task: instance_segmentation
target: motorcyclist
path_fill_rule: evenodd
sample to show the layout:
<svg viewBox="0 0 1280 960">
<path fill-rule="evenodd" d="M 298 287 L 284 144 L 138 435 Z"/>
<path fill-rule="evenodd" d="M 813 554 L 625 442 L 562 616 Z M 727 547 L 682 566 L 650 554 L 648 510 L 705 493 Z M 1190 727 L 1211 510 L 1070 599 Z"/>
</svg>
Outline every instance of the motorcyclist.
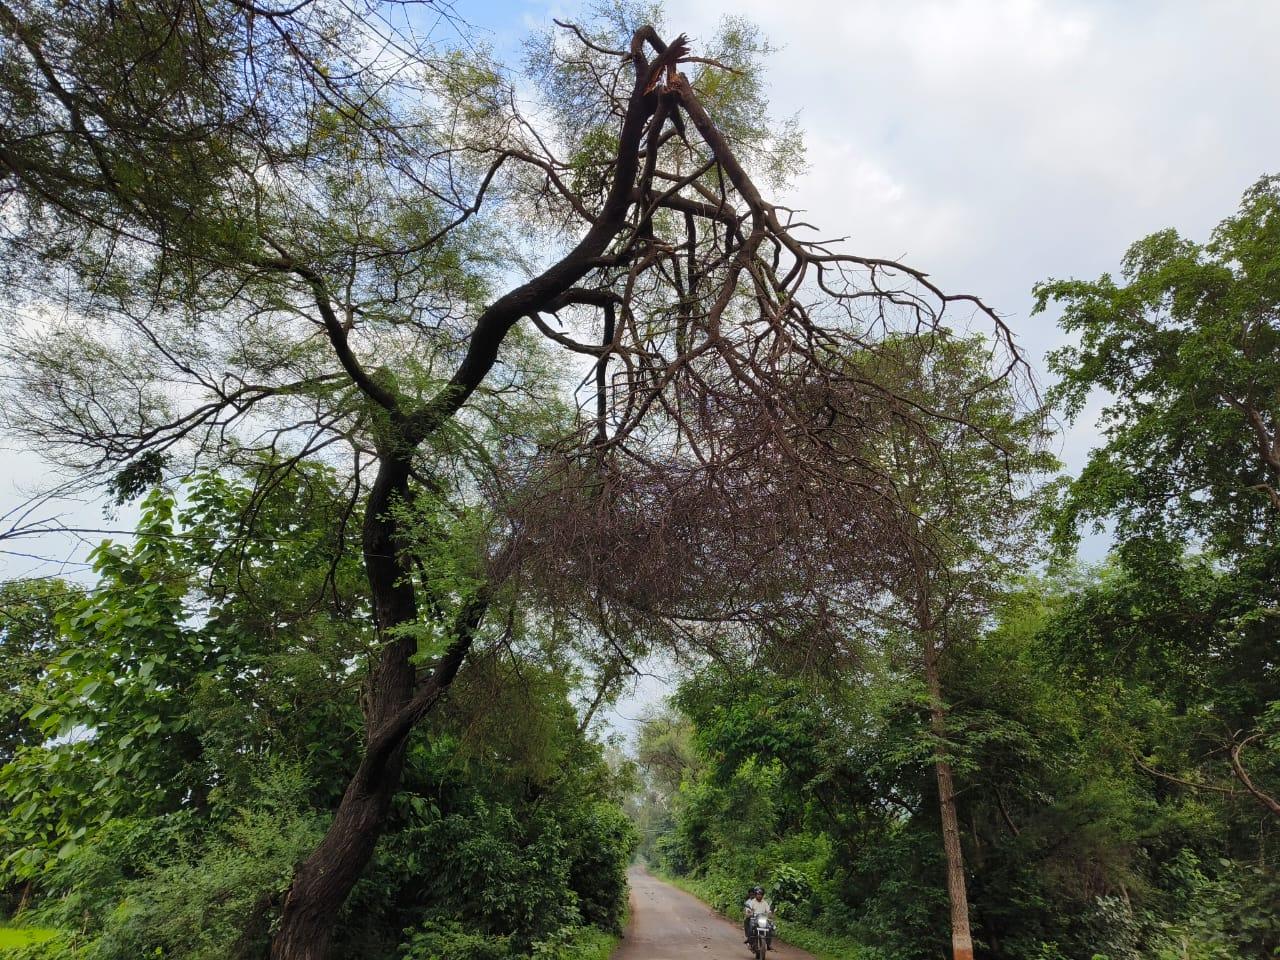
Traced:
<svg viewBox="0 0 1280 960">
<path fill-rule="evenodd" d="M 745 943 L 751 945 L 752 917 L 758 915 L 769 917 L 772 913 L 771 904 L 764 897 L 764 889 L 760 886 L 756 886 L 751 889 L 751 894 L 744 904 L 744 927 Z"/>
</svg>

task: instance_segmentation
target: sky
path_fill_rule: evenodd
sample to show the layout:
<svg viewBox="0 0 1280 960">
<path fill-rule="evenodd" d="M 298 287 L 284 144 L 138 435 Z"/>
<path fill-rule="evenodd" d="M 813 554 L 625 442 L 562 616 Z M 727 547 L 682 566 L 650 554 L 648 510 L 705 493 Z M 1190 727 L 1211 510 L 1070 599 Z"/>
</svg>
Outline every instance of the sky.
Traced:
<svg viewBox="0 0 1280 960">
<path fill-rule="evenodd" d="M 707 39 L 727 13 L 752 19 L 779 49 L 767 65 L 768 88 L 777 117 L 799 116 L 809 164 L 784 201 L 805 209 L 826 236 L 846 236 L 852 252 L 901 259 L 925 270 L 947 291 L 977 293 L 1006 317 L 1045 385 L 1044 354 L 1064 341 L 1051 315 L 1031 316 L 1033 283 L 1048 278 L 1092 278 L 1115 269 L 1128 244 L 1166 226 L 1199 240 L 1234 209 L 1243 191 L 1264 172 L 1280 172 L 1280 58 L 1273 52 L 1280 33 L 1280 3 L 1273 0 L 878 0 L 673 0 L 667 5 L 667 33 Z M 518 58 L 520 39 L 554 17 L 574 19 L 583 5 L 532 0 L 456 0 L 455 9 L 502 57 Z M 48 469 L 32 452 L 9 449 L 0 440 L 0 516 L 42 483 Z M 1096 404 L 1079 423 L 1064 429 L 1060 454 L 1070 470 L 1079 468 L 1095 437 Z M 624 727 L 663 686 L 651 678 L 616 708 L 615 721 Z M 103 527 L 101 506 L 64 506 L 71 523 Z M 84 545 L 30 544 L 31 552 L 81 561 Z M 34 570 L 30 558 L 0 554 L 0 579 Z M 104 525 L 128 526 L 128 514 Z"/>
</svg>

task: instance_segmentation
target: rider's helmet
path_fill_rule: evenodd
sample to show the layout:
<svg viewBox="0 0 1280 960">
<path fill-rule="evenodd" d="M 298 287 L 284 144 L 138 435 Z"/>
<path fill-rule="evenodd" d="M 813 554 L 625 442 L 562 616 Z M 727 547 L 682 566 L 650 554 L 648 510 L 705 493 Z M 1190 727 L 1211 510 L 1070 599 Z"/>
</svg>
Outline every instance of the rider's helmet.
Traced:
<svg viewBox="0 0 1280 960">
<path fill-rule="evenodd" d="M 763 896 L 764 892 L 763 888 L 759 886 L 752 887 L 751 893 L 753 896 L 758 895 Z"/>
</svg>

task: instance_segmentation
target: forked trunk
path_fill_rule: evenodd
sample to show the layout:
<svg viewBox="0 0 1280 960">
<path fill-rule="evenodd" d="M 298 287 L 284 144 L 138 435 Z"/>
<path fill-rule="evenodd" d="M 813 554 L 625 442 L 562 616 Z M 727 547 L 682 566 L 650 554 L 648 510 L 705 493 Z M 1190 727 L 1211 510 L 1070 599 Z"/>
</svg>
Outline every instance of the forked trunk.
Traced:
<svg viewBox="0 0 1280 960">
<path fill-rule="evenodd" d="M 952 953 L 953 960 L 973 960 L 973 952 L 963 855 L 956 808 L 953 772 L 943 744 L 946 731 L 946 719 L 937 662 L 936 651 L 930 642 L 926 650 L 925 668 L 930 704 L 930 728 L 936 742 L 935 767 L 939 798 L 941 827 L 945 858 L 947 883 L 950 906 Z"/>
<path fill-rule="evenodd" d="M 368 497 L 363 532 L 363 552 L 382 649 L 365 689 L 366 752 L 322 843 L 299 867 L 283 904 L 279 929 L 272 942 L 271 960 L 327 960 L 339 911 L 373 853 L 401 778 L 406 740 L 415 723 L 453 680 L 488 601 L 483 595 L 465 606 L 459 617 L 460 632 L 426 684 L 415 689 L 414 641 L 397 635 L 395 628 L 418 618 L 414 588 L 392 506 L 407 496 L 413 451 L 465 404 L 494 364 L 506 333 L 522 318 L 553 307 L 591 269 L 627 223 L 646 127 L 661 99 L 650 83 L 652 70 L 641 50 L 646 42 L 660 52 L 668 66 L 688 51 L 682 40 L 667 47 L 648 26 L 633 35 L 631 56 L 636 68 L 636 80 L 621 127 L 613 181 L 601 211 L 582 239 L 561 260 L 492 303 L 477 319 L 465 355 L 449 383 L 429 403 L 406 415 L 396 399 L 363 371 L 346 342 L 346 334 L 318 288 L 317 303 L 343 366 L 370 399 L 388 410 L 397 435 L 383 441 L 378 475 Z M 657 146 L 650 149 L 645 185 L 652 181 Z M 653 144 L 660 143 L 659 130 L 649 132 Z"/>
</svg>

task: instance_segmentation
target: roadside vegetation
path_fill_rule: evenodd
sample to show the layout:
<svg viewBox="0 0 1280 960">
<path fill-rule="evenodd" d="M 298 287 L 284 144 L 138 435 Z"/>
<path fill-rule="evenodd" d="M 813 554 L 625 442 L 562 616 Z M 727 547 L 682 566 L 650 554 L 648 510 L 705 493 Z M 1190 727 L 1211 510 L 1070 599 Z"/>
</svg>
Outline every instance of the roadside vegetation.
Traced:
<svg viewBox="0 0 1280 960">
<path fill-rule="evenodd" d="M 1040 488 L 1040 507 L 1015 521 L 1035 536 L 1004 547 L 990 530 L 992 509 L 1006 521 L 1017 504 L 984 495 L 984 477 L 963 460 L 963 443 L 948 444 L 952 473 L 974 498 L 944 497 L 946 521 L 978 539 L 952 535 L 875 617 L 849 626 L 856 656 L 843 663 L 789 663 L 786 645 L 757 644 L 733 662 L 704 666 L 684 680 L 667 710 L 647 720 L 638 747 L 647 791 L 635 810 L 646 858 L 718 907 L 732 912 L 753 882 L 765 883 L 785 921 L 857 942 L 865 955 L 905 960 L 939 956 L 951 946 L 959 907 L 979 955 L 993 958 L 1262 960 L 1280 951 L 1280 672 L 1280 552 L 1277 548 L 1280 415 L 1280 180 L 1264 177 L 1205 245 L 1162 232 L 1132 246 L 1120 280 L 1049 282 L 1040 287 L 1041 304 L 1062 303 L 1064 325 L 1081 339 L 1051 359 L 1060 380 L 1052 398 L 1074 417 L 1096 387 L 1108 391 L 1104 434 L 1080 477 Z M 1086 567 L 1073 560 L 1078 533 L 1104 521 L 1114 523 L 1114 547 L 1106 563 Z M 942 758 L 950 768 L 957 850 L 946 849 L 947 813 L 936 768 Z M 930 620 L 920 586 L 926 584 L 943 614 Z M 936 508 L 922 497 L 922 518 Z"/>
<path fill-rule="evenodd" d="M 33 578 L 0 583 L 0 917 L 0 948 L 18 960 L 606 960 L 626 922 L 626 869 L 635 852 L 730 915 L 753 882 L 766 883 L 794 942 L 832 960 L 1264 960 L 1280 950 L 1280 180 L 1264 177 L 1204 244 L 1164 231 L 1134 244 L 1116 279 L 1045 281 L 1036 294 L 1074 339 L 1049 360 L 1055 386 L 1043 397 L 1007 319 L 976 297 L 942 290 L 918 267 L 845 250 L 776 200 L 804 164 L 796 124 L 771 120 L 764 81 L 769 42 L 739 17 L 694 44 L 660 8 L 613 1 L 534 34 L 522 62 L 500 63 L 436 3 L 330 0 L 274 5 L 235 0 L 0 0 L 0 292 L 15 319 L 0 332 L 0 427 L 60 470 L 56 493 L 106 502 L 105 526 L 66 531 L 38 500 L 0 531 L 6 549 L 63 533 L 99 540 L 82 579 Z M 650 657 L 681 665 L 679 689 L 642 727 L 632 759 L 599 720 Z M 1057 432 L 1100 395 L 1107 402 L 1097 446 L 1078 478 L 1059 475 Z M 1115 533 L 1109 560 L 1081 566 L 1077 538 L 1102 526 Z"/>
</svg>

